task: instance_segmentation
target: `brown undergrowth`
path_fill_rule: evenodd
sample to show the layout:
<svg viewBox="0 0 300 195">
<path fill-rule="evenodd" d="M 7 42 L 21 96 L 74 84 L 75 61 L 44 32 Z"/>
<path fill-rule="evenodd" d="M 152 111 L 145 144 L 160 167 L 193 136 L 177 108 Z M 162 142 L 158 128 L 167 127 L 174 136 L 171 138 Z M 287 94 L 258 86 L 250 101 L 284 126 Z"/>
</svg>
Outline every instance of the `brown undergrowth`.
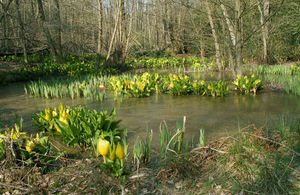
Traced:
<svg viewBox="0 0 300 195">
<path fill-rule="evenodd" d="M 4 193 L 8 192 L 12 194 L 33 194 L 40 193 L 53 194 L 57 193 L 64 194 L 93 194 L 97 193 L 112 194 L 118 194 L 122 193 L 133 194 L 225 194 L 297 194 L 300 188 L 300 173 L 299 134 L 293 130 L 296 126 L 283 126 L 277 131 L 271 131 L 266 128 L 256 128 L 253 124 L 241 130 L 237 135 L 223 138 L 209 142 L 204 146 L 195 148 L 187 154 L 183 154 L 171 157 L 163 162 L 156 161 L 157 165 L 145 165 L 137 170 L 133 165 L 127 168 L 129 173 L 123 179 L 111 177 L 108 173 L 99 167 L 101 163 L 99 159 L 70 160 L 64 159 L 60 160 L 61 163 L 57 170 L 50 171 L 43 175 L 41 169 L 35 166 L 31 167 L 2 164 L 0 172 L 0 191 Z"/>
</svg>

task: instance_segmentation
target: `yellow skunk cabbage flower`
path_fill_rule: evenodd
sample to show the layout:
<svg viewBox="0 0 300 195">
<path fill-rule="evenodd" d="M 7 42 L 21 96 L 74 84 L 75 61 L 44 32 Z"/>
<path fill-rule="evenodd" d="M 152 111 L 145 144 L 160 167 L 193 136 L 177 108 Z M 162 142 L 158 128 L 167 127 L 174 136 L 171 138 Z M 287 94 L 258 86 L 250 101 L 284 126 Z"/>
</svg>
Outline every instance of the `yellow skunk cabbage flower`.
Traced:
<svg viewBox="0 0 300 195">
<path fill-rule="evenodd" d="M 50 121 L 51 117 L 49 113 L 46 113 L 45 118 L 47 121 Z"/>
<path fill-rule="evenodd" d="M 11 132 L 10 138 L 13 140 L 17 140 L 19 136 L 17 133 L 16 131 L 15 133 L 15 131 L 12 127 Z"/>
<path fill-rule="evenodd" d="M 67 109 L 61 113 L 61 116 L 66 119 L 67 118 L 69 118 L 69 109 Z"/>
<path fill-rule="evenodd" d="M 62 133 L 62 131 L 60 127 L 55 123 L 54 122 L 54 126 L 58 133 Z"/>
<path fill-rule="evenodd" d="M 102 138 L 99 138 L 97 145 L 97 149 L 99 154 L 103 156 L 104 162 L 105 164 L 106 162 L 106 156 L 109 152 L 110 146 L 110 142 Z"/>
<path fill-rule="evenodd" d="M 35 142 L 39 143 L 40 141 L 39 134 L 37 133 L 36 135 Z"/>
<path fill-rule="evenodd" d="M 60 116 L 59 119 L 59 121 L 65 124 L 66 125 L 68 125 L 68 123 L 67 119 L 64 118 Z"/>
<path fill-rule="evenodd" d="M 255 80 L 254 84 L 256 85 L 260 83 L 261 81 L 262 80 L 258 79 L 256 80 Z"/>
<path fill-rule="evenodd" d="M 45 119 L 48 121 L 50 121 L 51 117 L 51 113 L 50 108 L 46 108 L 48 109 L 45 109 Z"/>
<path fill-rule="evenodd" d="M 185 75 L 184 78 L 187 82 L 189 79 L 189 77 Z"/>
<path fill-rule="evenodd" d="M 114 161 L 116 156 L 116 148 L 114 143 L 113 143 L 111 148 L 110 149 L 110 155 L 109 156 L 110 160 Z"/>
<path fill-rule="evenodd" d="M 234 80 L 233 84 L 237 86 L 238 86 L 239 83 L 238 80 Z"/>
<path fill-rule="evenodd" d="M 170 89 L 174 88 L 174 83 L 172 81 L 169 86 L 169 90 Z"/>
<path fill-rule="evenodd" d="M 196 88 L 197 88 L 197 81 L 194 81 L 193 83 L 193 87 Z"/>
<path fill-rule="evenodd" d="M 30 140 L 27 140 L 26 143 L 25 147 L 26 151 L 30 153 L 35 146 L 34 142 Z"/>
<path fill-rule="evenodd" d="M 156 73 L 155 76 L 155 81 L 158 80 L 159 75 Z"/>
<path fill-rule="evenodd" d="M 124 165 L 124 156 L 125 156 L 123 147 L 119 142 L 117 145 L 116 152 L 116 156 L 120 159 L 121 163 L 121 167 L 125 166 Z"/>
<path fill-rule="evenodd" d="M 56 117 L 58 115 L 55 107 L 54 110 L 52 112 L 52 117 Z"/>
<path fill-rule="evenodd" d="M 61 113 L 64 109 L 64 105 L 62 104 L 60 104 L 59 107 L 59 112 Z"/>
</svg>

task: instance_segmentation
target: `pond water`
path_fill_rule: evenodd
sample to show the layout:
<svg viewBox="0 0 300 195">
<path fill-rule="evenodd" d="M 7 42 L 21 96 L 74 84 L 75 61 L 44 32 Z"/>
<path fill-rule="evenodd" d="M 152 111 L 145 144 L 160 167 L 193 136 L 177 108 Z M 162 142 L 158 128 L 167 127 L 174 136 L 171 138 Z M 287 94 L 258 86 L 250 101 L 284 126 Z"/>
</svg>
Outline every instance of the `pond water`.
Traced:
<svg viewBox="0 0 300 195">
<path fill-rule="evenodd" d="M 152 129 L 154 133 L 154 145 L 158 144 L 159 124 L 165 119 L 170 128 L 175 128 L 176 120 L 182 120 L 183 116 L 187 116 L 187 131 L 185 137 L 190 140 L 194 137 L 197 142 L 200 128 L 203 128 L 209 140 L 223 136 L 232 135 L 242 128 L 250 124 L 256 124 L 256 126 L 261 126 L 267 124 L 277 124 L 283 116 L 291 118 L 300 118 L 300 98 L 296 96 L 275 92 L 265 90 L 255 96 L 251 95 L 245 96 L 235 94 L 231 94 L 225 97 L 217 97 L 219 98 L 197 96 L 195 95 L 174 97 L 170 95 L 155 95 L 145 98 L 125 98 L 122 102 L 113 100 L 112 96 L 108 96 L 102 103 L 81 98 L 71 100 L 70 98 L 54 99 L 35 98 L 24 94 L 23 83 L 15 83 L 0 88 L 0 120 L 3 126 L 13 123 L 16 115 L 22 116 L 24 120 L 24 130 L 28 132 L 34 132 L 36 131 L 32 123 L 31 116 L 34 113 L 43 110 L 47 107 L 57 107 L 61 103 L 72 106 L 79 105 L 83 105 L 100 111 L 105 109 L 110 110 L 115 107 L 117 111 L 117 118 L 122 120 L 121 126 L 128 129 L 129 134 L 129 143 L 133 143 L 136 137 L 145 137 L 146 133 L 146 129 Z M 194 74 L 194 79 L 198 76 Z"/>
</svg>

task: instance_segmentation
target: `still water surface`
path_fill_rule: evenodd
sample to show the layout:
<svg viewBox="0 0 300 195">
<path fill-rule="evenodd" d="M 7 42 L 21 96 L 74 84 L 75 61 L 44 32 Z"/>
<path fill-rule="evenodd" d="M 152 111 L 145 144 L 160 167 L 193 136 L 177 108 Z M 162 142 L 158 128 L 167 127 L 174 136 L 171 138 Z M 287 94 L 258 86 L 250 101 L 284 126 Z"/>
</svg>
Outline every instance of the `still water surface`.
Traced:
<svg viewBox="0 0 300 195">
<path fill-rule="evenodd" d="M 36 132 L 35 128 L 32 123 L 31 118 L 32 114 L 48 107 L 57 107 L 61 103 L 66 104 L 71 106 L 82 105 L 98 110 L 110 110 L 114 107 L 117 111 L 117 118 L 122 120 L 121 126 L 128 129 L 129 133 L 129 142 L 134 142 L 135 138 L 145 136 L 146 129 L 152 129 L 154 133 L 154 144 L 158 144 L 159 125 L 162 120 L 166 120 L 170 128 L 174 128 L 177 120 L 182 120 L 183 116 L 187 116 L 187 132 L 185 137 L 190 140 L 194 137 L 196 141 L 200 128 L 204 129 L 209 140 L 224 136 L 231 135 L 237 132 L 239 128 L 244 127 L 249 124 L 254 124 L 261 126 L 267 124 L 275 124 L 280 121 L 281 117 L 300 118 L 300 97 L 276 92 L 264 91 L 256 96 L 251 95 L 245 96 L 230 94 L 229 96 L 217 98 L 192 95 L 175 97 L 170 95 L 155 95 L 145 98 L 126 98 L 122 102 L 113 100 L 112 96 L 107 96 L 102 103 L 80 98 L 72 100 L 70 98 L 54 99 L 35 98 L 24 94 L 23 83 L 15 83 L 0 88 L 0 120 L 3 126 L 13 123 L 16 115 L 24 117 L 24 130 L 28 132 Z"/>
</svg>

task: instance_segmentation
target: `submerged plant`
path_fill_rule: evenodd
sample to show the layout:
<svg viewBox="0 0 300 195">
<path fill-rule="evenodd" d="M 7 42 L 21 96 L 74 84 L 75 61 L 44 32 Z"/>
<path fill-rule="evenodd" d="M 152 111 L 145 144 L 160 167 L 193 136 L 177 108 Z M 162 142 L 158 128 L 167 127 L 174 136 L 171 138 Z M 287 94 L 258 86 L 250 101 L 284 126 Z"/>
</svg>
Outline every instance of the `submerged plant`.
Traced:
<svg viewBox="0 0 300 195">
<path fill-rule="evenodd" d="M 28 84 L 24 86 L 24 90 L 26 94 L 29 94 L 37 97 L 54 98 L 70 97 L 72 99 L 82 97 L 91 99 L 95 99 L 98 101 L 102 102 L 104 98 L 105 92 L 105 87 L 106 83 L 109 78 L 108 76 L 86 76 L 82 77 L 79 77 L 75 79 L 70 79 L 62 80 L 54 78 L 46 81 L 40 80 L 36 81 L 32 81 Z"/>
</svg>

